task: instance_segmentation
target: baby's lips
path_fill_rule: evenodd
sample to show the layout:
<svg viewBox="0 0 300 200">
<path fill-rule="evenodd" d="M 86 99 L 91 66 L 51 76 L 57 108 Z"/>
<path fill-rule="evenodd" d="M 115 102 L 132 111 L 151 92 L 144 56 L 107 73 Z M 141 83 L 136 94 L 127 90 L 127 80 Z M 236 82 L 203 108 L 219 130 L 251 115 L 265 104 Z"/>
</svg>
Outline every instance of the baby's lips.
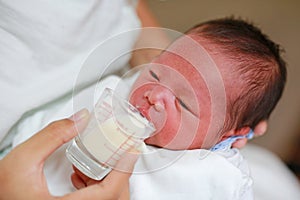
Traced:
<svg viewBox="0 0 300 200">
<path fill-rule="evenodd" d="M 135 105 L 135 106 L 140 113 L 141 116 L 145 118 L 154 126 L 155 130 L 156 133 L 158 129 L 157 128 L 150 115 L 150 109 L 153 108 L 149 105 L 145 105 L 139 106 L 141 105 Z"/>
<path fill-rule="evenodd" d="M 138 107 L 137 108 L 139 111 L 141 116 L 147 119 L 152 125 L 154 129 L 153 134 L 152 132 L 151 136 L 156 132 L 156 128 L 153 123 L 148 113 L 149 113 L 149 109 Z"/>
<path fill-rule="evenodd" d="M 137 107 L 137 108 L 142 116 L 144 117 L 149 121 L 150 121 L 150 117 L 148 113 L 148 109 L 141 107 Z"/>
</svg>

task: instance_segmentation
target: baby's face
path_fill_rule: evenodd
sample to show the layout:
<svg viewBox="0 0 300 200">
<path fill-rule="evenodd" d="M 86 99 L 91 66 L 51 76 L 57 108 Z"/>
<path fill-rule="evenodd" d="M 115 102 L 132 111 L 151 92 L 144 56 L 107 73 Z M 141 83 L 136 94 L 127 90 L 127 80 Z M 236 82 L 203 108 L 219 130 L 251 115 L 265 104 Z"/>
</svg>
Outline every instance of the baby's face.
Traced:
<svg viewBox="0 0 300 200">
<path fill-rule="evenodd" d="M 170 149 L 185 149 L 206 148 L 217 142 L 213 139 L 210 139 L 206 136 L 209 125 L 211 122 L 211 100 L 207 86 L 198 69 L 181 57 L 175 54 L 165 51 L 149 65 L 143 69 L 133 86 L 130 96 L 130 102 L 139 109 L 141 113 L 153 123 L 156 128 L 154 135 L 144 141 L 149 144 Z"/>
</svg>

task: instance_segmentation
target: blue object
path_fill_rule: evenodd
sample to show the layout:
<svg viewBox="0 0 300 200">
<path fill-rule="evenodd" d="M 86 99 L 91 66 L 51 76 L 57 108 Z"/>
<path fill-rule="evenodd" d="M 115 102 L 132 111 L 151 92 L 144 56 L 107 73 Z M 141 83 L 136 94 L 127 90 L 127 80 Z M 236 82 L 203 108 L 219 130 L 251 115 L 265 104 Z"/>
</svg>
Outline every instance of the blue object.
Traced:
<svg viewBox="0 0 300 200">
<path fill-rule="evenodd" d="M 254 134 L 253 130 L 251 128 L 249 132 L 249 133 L 245 135 L 241 136 L 232 136 L 222 141 L 211 148 L 210 150 L 213 151 L 221 150 L 230 149 L 233 143 L 238 139 L 244 138 L 251 139 L 253 138 Z"/>
</svg>

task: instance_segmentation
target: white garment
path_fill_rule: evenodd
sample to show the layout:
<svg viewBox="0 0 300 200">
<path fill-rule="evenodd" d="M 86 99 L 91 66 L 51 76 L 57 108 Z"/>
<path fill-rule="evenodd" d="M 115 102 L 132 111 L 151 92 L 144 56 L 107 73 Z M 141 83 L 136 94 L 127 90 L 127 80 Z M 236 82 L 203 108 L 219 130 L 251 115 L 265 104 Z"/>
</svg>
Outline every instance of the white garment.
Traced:
<svg viewBox="0 0 300 200">
<path fill-rule="evenodd" d="M 132 200 L 175 200 L 190 199 L 235 200 L 249 200 L 253 199 L 252 188 L 252 181 L 247 164 L 237 149 L 232 149 L 225 151 L 220 151 L 212 152 L 204 149 L 181 151 L 173 151 L 162 149 L 150 148 L 150 151 L 161 151 L 154 156 L 142 156 L 138 161 L 135 167 L 135 172 L 142 165 L 144 169 L 155 168 L 153 165 L 157 167 L 163 166 L 168 162 L 170 163 L 163 168 L 151 172 L 139 174 L 132 174 L 130 181 L 130 192 Z M 172 158 L 178 157 L 177 160 Z"/>
<path fill-rule="evenodd" d="M 290 200 L 300 200 L 300 183 L 296 176 L 289 169 L 286 165 L 277 155 L 266 149 L 257 145 L 251 144 L 247 144 L 246 147 L 241 150 L 242 155 L 245 157 L 249 164 L 254 182 L 253 187 L 255 200 L 270 200 L 268 199 L 277 200 L 287 199 Z"/>
<path fill-rule="evenodd" d="M 2 0 L 0 3 L 0 90 L 2 93 L 0 100 L 0 108 L 1 112 L 0 121 L 0 142 L 12 126 L 25 112 L 43 105 L 71 91 L 84 61 L 92 50 L 101 42 L 105 43 L 106 39 L 125 31 L 140 27 L 140 23 L 135 11 L 135 0 L 34 0 Z M 94 61 L 93 65 L 100 70 L 106 67 L 107 63 L 112 61 L 107 59 L 119 57 L 125 51 L 129 51 L 133 46 L 136 39 L 136 34 L 121 42 L 106 45 L 102 56 Z M 99 78 L 95 70 L 89 70 L 88 76 L 75 85 L 80 85 L 92 82 Z M 131 55 L 123 56 L 121 63 L 110 68 L 107 73 L 123 67 L 128 60 L 130 56 Z"/>
<path fill-rule="evenodd" d="M 148 147 L 146 152 L 140 158 L 135 166 L 134 172 L 130 180 L 131 198 L 136 200 L 159 199 L 169 200 L 180 199 L 228 199 L 233 200 L 252 199 L 252 182 L 247 165 L 237 149 L 232 149 L 226 152 L 222 151 L 212 152 L 205 150 L 173 151 Z M 50 122 L 70 115 L 73 111 L 72 104 L 72 100 L 65 99 L 58 104 L 39 111 L 26 120 L 22 121 L 16 129 L 17 135 L 14 140 L 14 146 L 20 143 L 30 137 L 32 133 L 37 131 Z M 72 171 L 70 162 L 66 159 L 65 154 L 66 144 L 49 157 L 45 165 L 45 173 L 50 192 L 55 195 L 62 195 L 74 190 L 70 181 L 70 176 Z M 94 94 L 94 99 L 97 99 L 105 87 L 115 88 L 116 86 L 124 85 L 125 81 L 120 84 L 120 78 L 113 76 L 109 76 L 100 83 L 100 87 L 95 92 L 95 87 L 91 86 L 78 93 L 74 98 L 79 99 L 82 107 L 84 107 L 90 92 Z M 131 83 L 126 82 L 128 86 Z"/>
</svg>

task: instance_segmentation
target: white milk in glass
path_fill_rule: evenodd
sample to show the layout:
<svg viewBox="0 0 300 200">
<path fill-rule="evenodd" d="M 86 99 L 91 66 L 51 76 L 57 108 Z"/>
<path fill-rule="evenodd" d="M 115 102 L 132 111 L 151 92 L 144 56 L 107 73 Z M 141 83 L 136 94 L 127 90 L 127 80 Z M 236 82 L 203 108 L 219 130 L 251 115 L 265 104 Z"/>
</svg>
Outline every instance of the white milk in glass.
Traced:
<svg viewBox="0 0 300 200">
<path fill-rule="evenodd" d="M 142 144 L 142 139 L 137 136 L 143 131 L 143 124 L 136 119 L 130 116 L 120 116 L 115 118 L 113 117 L 108 119 L 104 122 L 98 125 L 98 128 L 89 131 L 82 139 L 83 144 L 86 148 L 96 159 L 100 161 L 105 165 L 114 166 L 120 158 L 121 155 L 132 148 L 138 148 L 138 146 Z M 128 124 L 130 123 L 136 125 L 132 127 L 135 132 L 126 132 L 124 124 Z"/>
<path fill-rule="evenodd" d="M 93 179 L 100 180 L 109 173 L 123 154 L 133 148 L 137 148 L 142 144 L 144 139 L 148 137 L 153 133 L 155 129 L 152 123 L 142 116 L 136 108 L 132 106 L 129 102 L 118 97 L 113 94 L 113 90 L 106 88 L 104 91 L 95 107 L 94 111 L 91 115 L 90 121 L 84 131 L 77 136 L 75 138 L 70 146 L 66 149 L 66 155 L 73 165 L 86 175 Z"/>
</svg>

